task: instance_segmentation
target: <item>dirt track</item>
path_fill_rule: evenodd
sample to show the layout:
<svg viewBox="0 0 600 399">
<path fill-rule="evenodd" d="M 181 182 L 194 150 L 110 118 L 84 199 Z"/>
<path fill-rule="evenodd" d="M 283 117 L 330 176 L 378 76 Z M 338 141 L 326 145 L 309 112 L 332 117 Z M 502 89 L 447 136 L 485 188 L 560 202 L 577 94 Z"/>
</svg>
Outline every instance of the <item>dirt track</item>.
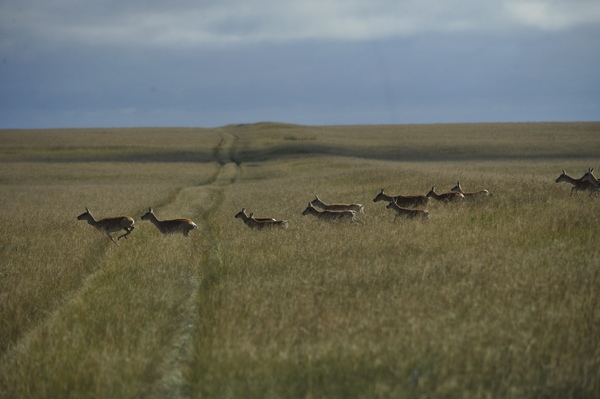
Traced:
<svg viewBox="0 0 600 399">
<path fill-rule="evenodd" d="M 199 330 L 198 326 L 199 320 L 198 295 L 202 285 L 200 269 L 195 278 L 195 288 L 190 294 L 187 306 L 188 311 L 187 322 L 183 325 L 173 342 L 171 351 L 160 367 L 161 379 L 148 395 L 152 398 L 181 398 L 190 397 L 191 393 L 185 379 L 185 371 L 192 359 L 193 353 L 193 337 Z M 186 198 L 194 198 L 189 203 L 201 203 L 204 210 L 202 220 L 197 220 L 198 231 L 204 243 L 203 248 L 215 246 L 218 239 L 205 221 L 211 210 L 218 207 L 218 200 L 222 194 L 223 187 L 235 183 L 240 173 L 240 168 L 233 160 L 232 155 L 237 137 L 231 133 L 225 131 L 221 132 L 222 138 L 215 152 L 219 168 L 213 179 L 209 183 L 183 189 L 170 206 L 177 206 L 178 210 L 189 206 L 184 203 Z M 207 256 L 206 261 L 210 262 Z M 204 266 L 199 265 L 199 269 Z"/>
</svg>

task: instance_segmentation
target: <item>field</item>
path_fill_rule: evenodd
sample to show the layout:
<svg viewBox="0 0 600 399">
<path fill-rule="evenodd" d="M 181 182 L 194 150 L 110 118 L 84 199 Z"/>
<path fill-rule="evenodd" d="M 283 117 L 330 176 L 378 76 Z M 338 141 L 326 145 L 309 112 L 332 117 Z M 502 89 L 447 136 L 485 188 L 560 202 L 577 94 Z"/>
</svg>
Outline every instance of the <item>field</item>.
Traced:
<svg viewBox="0 0 600 399">
<path fill-rule="evenodd" d="M 570 184 L 554 182 L 563 169 L 577 179 L 592 166 L 600 173 L 600 123 L 559 123 L 312 127 L 269 122 L 209 129 L 105 129 L 0 131 L 0 398 L 596 398 L 600 389 L 600 199 L 581 192 L 570 197 Z M 459 179 L 465 190 L 487 189 L 494 195 L 458 204 L 429 203 L 430 220 L 396 219 L 385 203 L 371 201 L 382 188 L 391 195 L 426 194 L 434 185 L 438 192 L 448 191 Z M 325 202 L 359 202 L 366 207 L 360 224 L 323 222 L 301 213 L 316 194 Z M 136 230 L 117 245 L 78 217 L 87 206 L 96 218 L 127 214 L 135 218 Z M 151 206 L 161 220 L 189 216 L 199 227 L 188 236 L 162 236 L 152 223 L 138 219 Z M 251 230 L 233 215 L 242 210 L 289 221 L 288 229 Z"/>
</svg>

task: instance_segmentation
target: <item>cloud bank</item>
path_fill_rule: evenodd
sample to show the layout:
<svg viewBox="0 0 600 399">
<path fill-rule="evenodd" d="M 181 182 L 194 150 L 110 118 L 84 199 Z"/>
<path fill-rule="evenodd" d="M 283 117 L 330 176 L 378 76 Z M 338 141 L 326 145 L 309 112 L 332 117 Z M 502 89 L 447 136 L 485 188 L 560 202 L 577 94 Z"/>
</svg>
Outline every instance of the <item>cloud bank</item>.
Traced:
<svg viewBox="0 0 600 399">
<path fill-rule="evenodd" d="M 600 2 L 596 0 L 303 0 L 287 2 L 276 0 L 183 0 L 163 1 L 20 0 L 0 2 L 0 127 L 164 126 L 210 126 L 266 120 L 312 124 L 408 123 L 558 120 L 598 120 L 600 113 Z"/>
<path fill-rule="evenodd" d="M 411 36 L 424 33 L 483 32 L 503 33 L 516 29 L 528 28 L 549 31 L 564 30 L 584 25 L 600 24 L 600 2 L 593 0 L 539 0 L 521 1 L 441 0 L 425 1 L 413 0 L 400 2 L 393 0 L 305 0 L 290 2 L 275 0 L 249 1 L 245 0 L 221 1 L 146 1 L 142 3 L 114 1 L 66 0 L 59 1 L 21 0 L 17 2 L 4 2 L 0 7 L 0 22 L 4 30 L 1 40 L 4 48 L 18 43 L 18 38 L 27 38 L 51 42 L 55 44 L 79 42 L 87 45 L 140 46 L 174 46 L 221 45 L 229 43 L 281 42 L 297 40 L 369 40 Z"/>
</svg>

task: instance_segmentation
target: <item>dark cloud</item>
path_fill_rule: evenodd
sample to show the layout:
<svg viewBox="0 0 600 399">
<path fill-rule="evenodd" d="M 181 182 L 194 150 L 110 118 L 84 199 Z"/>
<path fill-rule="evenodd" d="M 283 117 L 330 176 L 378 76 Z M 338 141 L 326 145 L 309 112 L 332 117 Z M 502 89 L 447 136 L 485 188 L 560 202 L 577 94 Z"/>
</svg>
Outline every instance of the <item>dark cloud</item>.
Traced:
<svg viewBox="0 0 600 399">
<path fill-rule="evenodd" d="M 600 48 L 600 29 L 586 23 L 564 29 L 565 22 L 586 19 L 567 15 L 559 30 L 517 26 L 507 30 L 499 29 L 501 17 L 488 20 L 493 29 L 483 29 L 484 21 L 473 22 L 472 14 L 458 10 L 442 30 L 426 28 L 442 18 L 439 10 L 429 15 L 417 2 L 403 2 L 406 11 L 415 12 L 414 26 L 427 16 L 431 17 L 412 33 L 382 34 L 389 31 L 388 20 L 372 9 L 364 12 L 367 21 L 383 22 L 383 30 L 359 19 L 354 1 L 341 13 L 337 1 L 325 1 L 314 21 L 308 21 L 309 8 L 296 4 L 297 19 L 290 19 L 284 6 L 274 6 L 263 22 L 249 3 L 238 3 L 238 8 L 227 9 L 218 2 L 203 2 L 200 8 L 179 1 L 172 4 L 145 2 L 141 9 L 134 2 L 118 3 L 107 12 L 106 5 L 89 7 L 87 3 L 69 10 L 70 2 L 59 2 L 54 12 L 50 1 L 34 12 L 26 0 L 21 11 L 13 9 L 1 18 L 13 21 L 0 41 L 4 53 L 0 65 L 0 127 L 143 126 L 212 126 L 266 120 L 313 124 L 405 123 L 552 120 L 597 120 L 600 113 Z M 305 22 L 316 29 L 315 37 L 294 36 L 286 23 Z M 31 30 L 23 23 L 35 14 L 42 18 Z M 352 29 L 341 25 L 345 22 L 359 31 L 342 41 L 339 36 Z M 547 10 L 537 20 L 558 18 Z M 484 15 L 487 7 L 475 6 L 476 15 Z M 374 1 L 374 7 L 392 4 L 385 1 Z M 324 21 L 337 14 L 329 28 Z M 205 22 L 210 28 L 190 28 Z M 503 15 L 512 15 L 507 5 Z M 38 35 L 46 31 L 47 41 Z M 143 44 L 145 32 L 149 42 Z"/>
</svg>

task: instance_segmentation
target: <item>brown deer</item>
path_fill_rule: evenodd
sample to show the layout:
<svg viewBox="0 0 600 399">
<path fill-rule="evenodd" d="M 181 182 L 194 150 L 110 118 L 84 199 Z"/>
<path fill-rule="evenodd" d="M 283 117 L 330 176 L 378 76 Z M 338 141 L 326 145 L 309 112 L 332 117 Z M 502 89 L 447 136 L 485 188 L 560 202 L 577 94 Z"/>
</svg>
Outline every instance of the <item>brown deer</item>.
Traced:
<svg viewBox="0 0 600 399">
<path fill-rule="evenodd" d="M 429 213 L 427 210 L 415 209 L 411 209 L 403 208 L 398 205 L 396 201 L 391 201 L 386 207 L 387 209 L 391 209 L 396 212 L 395 221 L 398 216 L 402 216 L 410 218 L 422 218 L 426 219 L 429 218 Z"/>
<path fill-rule="evenodd" d="M 307 208 L 302 212 L 302 216 L 309 215 L 317 216 L 316 217 L 321 220 L 333 221 L 340 220 L 345 220 L 358 223 L 358 221 L 356 218 L 357 212 L 353 210 L 326 210 L 320 211 L 313 207 L 313 205 L 309 202 Z"/>
<path fill-rule="evenodd" d="M 254 218 L 253 213 L 250 214 L 250 216 L 246 215 L 244 207 L 239 213 L 235 215 L 235 218 L 241 218 L 246 225 L 251 228 L 261 229 L 266 228 L 278 227 L 283 228 L 287 228 L 288 224 L 288 221 L 282 220 L 277 220 L 273 218 Z"/>
<path fill-rule="evenodd" d="M 384 193 L 384 189 L 382 187 L 380 192 L 373 200 L 373 202 L 384 201 L 390 202 L 395 201 L 399 206 L 404 207 L 422 207 L 427 206 L 429 201 L 429 197 L 423 195 L 405 196 L 400 195 L 396 196 L 390 196 Z"/>
<path fill-rule="evenodd" d="M 324 210 L 329 211 L 338 211 L 351 210 L 357 212 L 364 213 L 364 206 L 360 204 L 344 204 L 340 203 L 332 204 L 326 204 L 316 195 L 315 198 L 311 203 L 312 205 L 317 206 Z"/>
<path fill-rule="evenodd" d="M 120 216 L 102 219 L 97 221 L 92 215 L 86 206 L 86 212 L 77 217 L 78 220 L 85 220 L 100 232 L 107 235 L 114 243 L 118 245 L 111 233 L 123 230 L 127 231 L 126 233 L 118 237 L 118 239 L 125 238 L 134 230 L 134 219 L 128 216 Z"/>
<path fill-rule="evenodd" d="M 481 197 L 488 196 L 494 196 L 487 189 L 479 190 L 481 191 L 470 192 L 466 192 L 462 189 L 460 181 L 457 181 L 457 185 L 451 189 L 452 192 L 456 192 L 461 193 L 464 195 L 465 199 Z"/>
<path fill-rule="evenodd" d="M 590 168 L 586 174 L 580 178 L 576 179 L 570 176 L 563 169 L 561 175 L 554 181 L 557 183 L 564 182 L 572 184 L 571 192 L 570 196 L 572 197 L 574 192 L 576 193 L 579 191 L 589 191 L 590 198 L 595 191 L 597 195 L 599 190 L 593 182 L 586 179 L 584 180 L 589 173 L 592 177 L 594 177 L 592 173 L 593 169 L 594 168 Z"/>
<path fill-rule="evenodd" d="M 165 235 L 170 234 L 182 233 L 185 237 L 189 236 L 190 231 L 197 228 L 197 225 L 190 219 L 186 218 L 182 218 L 170 220 L 159 220 L 154 213 L 152 208 L 149 208 L 149 211 L 140 218 L 143 220 L 147 220 L 156 226 L 161 233 Z"/>
<path fill-rule="evenodd" d="M 428 197 L 433 198 L 437 200 L 445 203 L 461 201 L 465 198 L 464 194 L 457 192 L 450 192 L 441 194 L 437 194 L 435 191 L 435 187 L 431 187 L 433 188 L 425 195 Z"/>
</svg>

